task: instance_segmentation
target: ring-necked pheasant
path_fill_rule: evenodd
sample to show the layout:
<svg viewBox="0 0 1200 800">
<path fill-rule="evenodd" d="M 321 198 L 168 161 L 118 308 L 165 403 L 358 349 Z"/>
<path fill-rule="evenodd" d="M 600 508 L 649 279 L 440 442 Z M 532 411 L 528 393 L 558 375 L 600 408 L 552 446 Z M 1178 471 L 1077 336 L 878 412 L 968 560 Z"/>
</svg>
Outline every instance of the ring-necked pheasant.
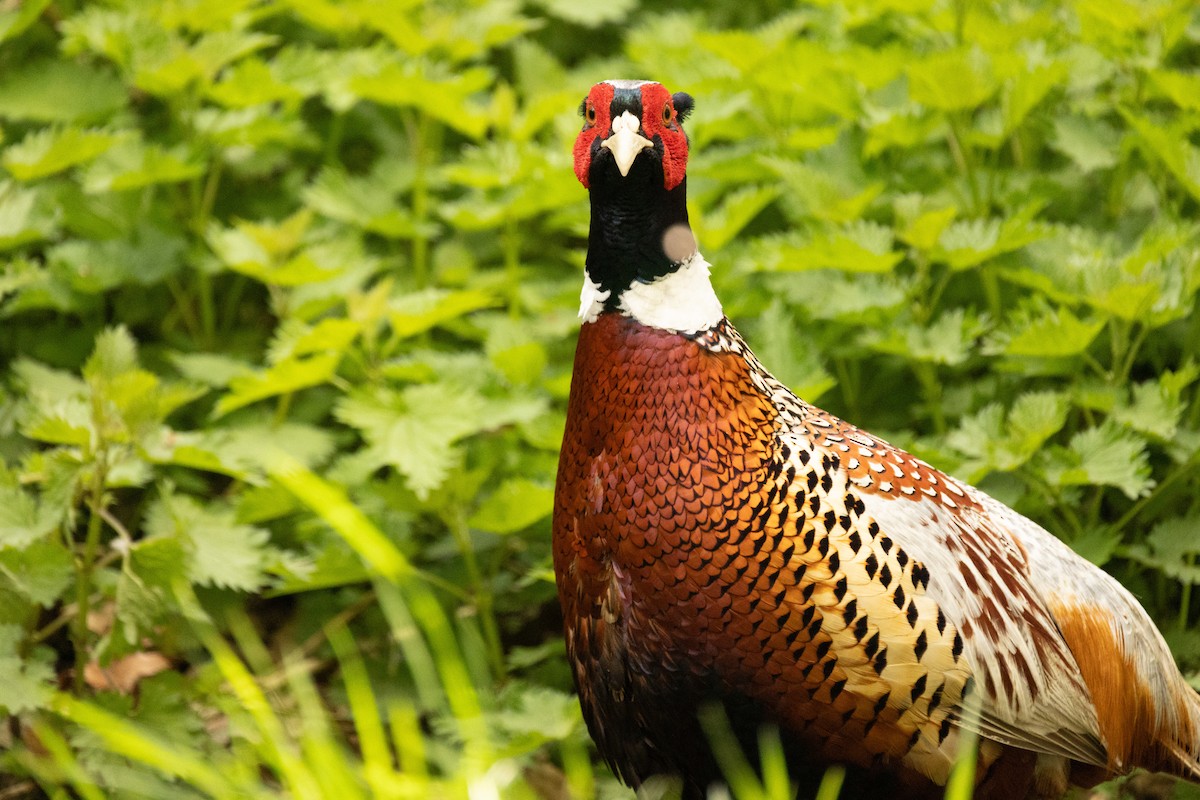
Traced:
<svg viewBox="0 0 1200 800">
<path fill-rule="evenodd" d="M 696 713 L 705 702 L 720 702 L 746 745 L 764 721 L 778 725 L 795 774 L 833 762 L 848 764 L 861 792 L 876 779 L 916 796 L 937 795 L 955 760 L 963 727 L 980 733 L 977 797 L 1056 797 L 1074 780 L 1092 781 L 1139 766 L 1200 778 L 1200 701 L 1178 672 L 1167 647 L 1140 605 L 1122 586 L 1035 524 L 990 497 L 796 397 L 762 366 L 724 315 L 690 230 L 685 202 L 688 141 L 681 126 L 694 101 L 653 82 L 613 80 L 594 85 L 581 106 L 585 122 L 574 147 L 575 173 L 590 193 L 591 219 L 579 337 L 556 491 L 553 552 L 568 646 L 585 718 L 602 754 L 625 781 L 636 786 L 655 773 L 678 773 L 689 797 L 699 797 L 719 777 Z"/>
</svg>

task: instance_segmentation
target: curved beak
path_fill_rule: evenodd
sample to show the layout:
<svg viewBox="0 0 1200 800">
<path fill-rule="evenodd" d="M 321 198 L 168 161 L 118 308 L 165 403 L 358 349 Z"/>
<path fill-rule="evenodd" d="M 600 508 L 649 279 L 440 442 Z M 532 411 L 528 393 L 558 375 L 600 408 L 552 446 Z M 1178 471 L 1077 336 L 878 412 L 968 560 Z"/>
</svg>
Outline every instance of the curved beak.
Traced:
<svg viewBox="0 0 1200 800">
<path fill-rule="evenodd" d="M 613 120 L 611 136 L 601 142 L 601 146 L 610 150 L 613 154 L 617 165 L 622 177 L 626 177 L 636 157 L 641 150 L 653 147 L 653 143 L 638 132 L 640 125 L 639 119 L 626 110 L 621 116 Z"/>
</svg>

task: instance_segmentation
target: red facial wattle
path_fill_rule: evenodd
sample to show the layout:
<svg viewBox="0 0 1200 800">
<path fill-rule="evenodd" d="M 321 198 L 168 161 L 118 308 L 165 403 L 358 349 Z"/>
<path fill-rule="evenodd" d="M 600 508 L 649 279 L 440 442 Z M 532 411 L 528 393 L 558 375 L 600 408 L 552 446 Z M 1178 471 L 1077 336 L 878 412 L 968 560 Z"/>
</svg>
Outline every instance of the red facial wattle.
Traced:
<svg viewBox="0 0 1200 800">
<path fill-rule="evenodd" d="M 639 124 L 639 135 L 645 137 L 647 146 L 652 143 L 661 160 L 664 188 L 669 191 L 679 186 L 685 178 L 688 156 L 688 142 L 675 108 L 673 97 L 661 84 L 648 82 L 639 87 L 641 98 Z M 577 177 L 585 187 L 590 188 L 590 173 L 597 140 L 604 146 L 613 133 L 612 105 L 615 91 L 613 83 L 603 82 L 592 87 L 581 108 L 586 122 L 574 145 L 574 167 Z M 623 176 L 628 164 L 621 167 Z"/>
<path fill-rule="evenodd" d="M 642 99 L 642 128 L 648 139 L 662 141 L 662 162 L 665 189 L 671 190 L 678 186 L 686 175 L 688 152 L 687 140 L 675 111 L 671 94 L 659 83 L 647 83 L 641 87 Z"/>
<path fill-rule="evenodd" d="M 592 146 L 597 137 L 603 138 L 607 133 L 611 125 L 611 104 L 615 88 L 609 83 L 597 83 L 589 92 L 582 109 L 585 119 L 585 126 L 577 138 L 574 147 L 574 167 L 577 177 L 584 187 L 589 187 L 589 174 L 592 157 Z"/>
</svg>

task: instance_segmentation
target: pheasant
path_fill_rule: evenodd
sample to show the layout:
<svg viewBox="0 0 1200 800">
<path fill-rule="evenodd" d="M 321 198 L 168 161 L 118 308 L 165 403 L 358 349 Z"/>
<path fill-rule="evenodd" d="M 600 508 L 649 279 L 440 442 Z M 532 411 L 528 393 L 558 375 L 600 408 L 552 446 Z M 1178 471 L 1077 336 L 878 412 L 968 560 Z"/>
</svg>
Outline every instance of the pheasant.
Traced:
<svg viewBox="0 0 1200 800">
<path fill-rule="evenodd" d="M 850 789 L 842 796 L 939 797 L 968 730 L 978 734 L 976 798 L 1058 797 L 1074 782 L 1085 785 L 1139 766 L 1200 779 L 1200 698 L 1181 677 L 1162 638 L 1131 593 L 1037 525 L 984 493 L 798 398 L 765 369 L 723 313 L 688 223 L 685 194 L 689 143 L 682 126 L 694 99 L 647 81 L 609 80 L 593 86 L 582 104 L 583 128 L 574 145 L 574 170 L 590 194 L 591 216 L 579 334 L 555 496 L 553 553 L 568 652 L 585 719 L 602 755 L 625 782 L 636 787 L 655 774 L 678 774 L 686 798 L 701 798 L 720 777 L 698 714 L 706 705 L 719 704 L 743 745 L 752 750 L 762 724 L 777 727 L 794 779 L 802 786 L 832 763 L 846 764 Z"/>
</svg>

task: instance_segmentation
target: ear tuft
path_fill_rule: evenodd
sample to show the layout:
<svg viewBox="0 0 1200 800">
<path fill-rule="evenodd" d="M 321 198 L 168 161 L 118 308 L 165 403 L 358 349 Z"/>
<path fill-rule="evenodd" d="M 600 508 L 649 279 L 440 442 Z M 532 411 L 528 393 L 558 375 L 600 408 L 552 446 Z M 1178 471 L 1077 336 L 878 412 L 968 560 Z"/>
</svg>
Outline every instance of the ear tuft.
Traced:
<svg viewBox="0 0 1200 800">
<path fill-rule="evenodd" d="M 694 98 L 689 94 L 685 92 L 678 92 L 672 95 L 673 104 L 679 121 L 684 122 L 694 109 L 695 103 Z"/>
</svg>

